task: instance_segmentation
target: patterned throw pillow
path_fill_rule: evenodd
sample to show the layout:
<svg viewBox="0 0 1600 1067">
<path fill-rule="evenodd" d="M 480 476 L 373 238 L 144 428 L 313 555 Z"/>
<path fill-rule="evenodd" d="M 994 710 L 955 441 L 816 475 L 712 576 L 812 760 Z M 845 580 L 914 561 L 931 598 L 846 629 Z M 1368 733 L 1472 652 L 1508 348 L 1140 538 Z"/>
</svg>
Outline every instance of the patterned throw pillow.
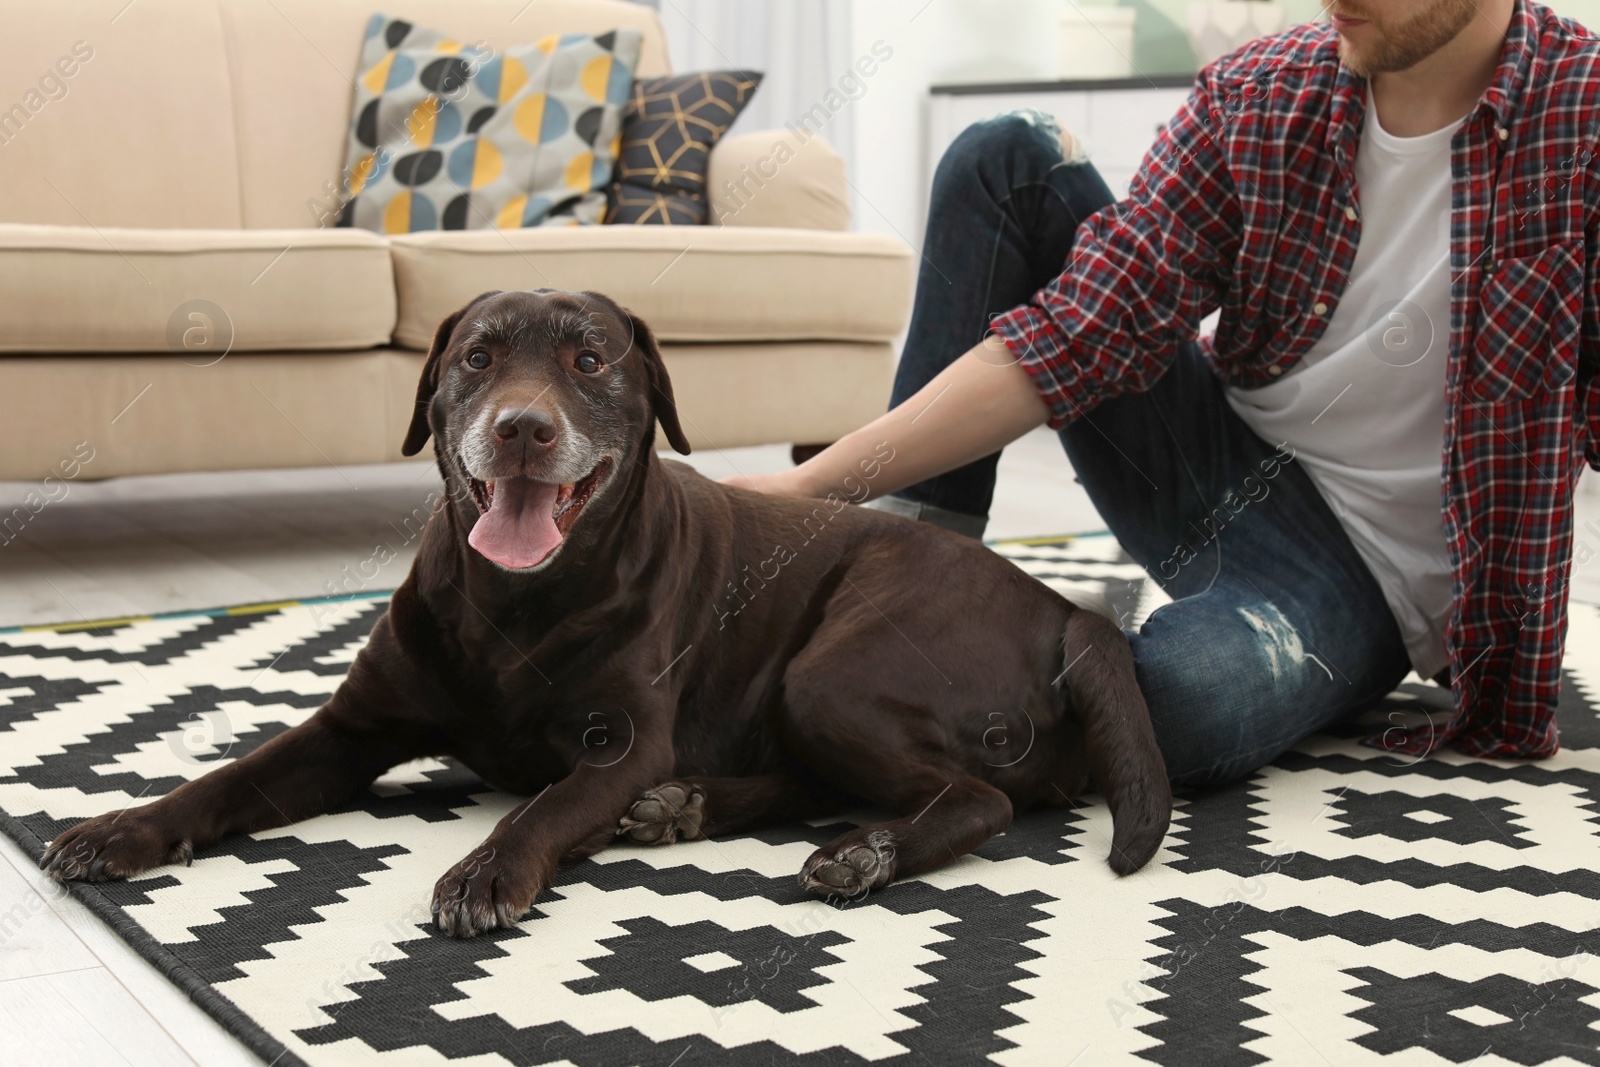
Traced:
<svg viewBox="0 0 1600 1067">
<path fill-rule="evenodd" d="M 705 224 L 708 214 L 706 179 L 710 151 L 739 115 L 762 80 L 761 73 L 740 71 L 680 75 L 635 81 L 623 120 L 621 152 L 608 194 L 610 206 L 606 223 Z"/>
<path fill-rule="evenodd" d="M 337 223 L 386 233 L 602 222 L 626 102 L 642 43 L 637 29 L 621 29 L 596 37 L 573 33 L 497 52 L 395 19 L 374 14 L 366 30 L 347 149 L 345 177 L 349 199 Z"/>
</svg>

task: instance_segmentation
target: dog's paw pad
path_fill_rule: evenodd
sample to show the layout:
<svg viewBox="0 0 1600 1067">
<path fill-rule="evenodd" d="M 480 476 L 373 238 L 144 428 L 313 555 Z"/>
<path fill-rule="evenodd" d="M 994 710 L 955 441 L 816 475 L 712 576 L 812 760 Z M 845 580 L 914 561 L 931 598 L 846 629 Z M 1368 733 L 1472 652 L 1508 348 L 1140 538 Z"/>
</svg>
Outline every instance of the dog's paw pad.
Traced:
<svg viewBox="0 0 1600 1067">
<path fill-rule="evenodd" d="M 799 880 L 802 887 L 812 893 L 823 896 L 854 897 L 888 883 L 894 876 L 895 858 L 892 842 L 887 833 L 873 832 L 865 840 L 840 846 L 832 845 L 816 852 L 801 869 Z"/>
<path fill-rule="evenodd" d="M 669 844 L 679 840 L 692 840 L 700 838 L 705 816 L 705 794 L 698 786 L 669 782 L 647 791 L 620 820 L 618 835 L 643 844 Z"/>
</svg>

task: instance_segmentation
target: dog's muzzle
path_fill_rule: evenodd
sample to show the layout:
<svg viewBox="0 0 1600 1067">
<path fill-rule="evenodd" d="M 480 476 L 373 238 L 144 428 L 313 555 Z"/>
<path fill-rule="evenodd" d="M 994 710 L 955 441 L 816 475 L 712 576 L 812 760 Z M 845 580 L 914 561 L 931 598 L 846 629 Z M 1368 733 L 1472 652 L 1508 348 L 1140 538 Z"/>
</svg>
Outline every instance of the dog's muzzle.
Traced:
<svg viewBox="0 0 1600 1067">
<path fill-rule="evenodd" d="M 612 468 L 612 458 L 604 457 L 583 479 L 563 484 L 544 482 L 523 475 L 482 480 L 467 475 L 472 494 L 480 514 L 468 537 L 469 544 L 484 557 L 505 568 L 518 571 L 539 566 L 561 546 L 582 511 Z"/>
</svg>

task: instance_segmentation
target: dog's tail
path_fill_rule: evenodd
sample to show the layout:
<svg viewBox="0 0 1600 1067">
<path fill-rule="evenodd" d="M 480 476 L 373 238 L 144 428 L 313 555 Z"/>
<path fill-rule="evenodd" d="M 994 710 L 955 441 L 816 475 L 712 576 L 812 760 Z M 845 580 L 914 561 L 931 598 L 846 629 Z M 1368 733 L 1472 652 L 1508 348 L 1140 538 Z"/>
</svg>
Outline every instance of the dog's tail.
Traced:
<svg viewBox="0 0 1600 1067">
<path fill-rule="evenodd" d="M 1083 728 L 1084 742 L 1096 787 L 1107 799 L 1114 821 L 1112 850 L 1107 863 L 1121 876 L 1140 869 L 1158 850 L 1171 820 L 1171 788 L 1143 695 L 1137 685 L 1133 660 L 1125 636 L 1113 621 L 1093 611 L 1079 609 L 1070 614 L 1063 641 L 1063 669 L 1056 686 Z"/>
</svg>

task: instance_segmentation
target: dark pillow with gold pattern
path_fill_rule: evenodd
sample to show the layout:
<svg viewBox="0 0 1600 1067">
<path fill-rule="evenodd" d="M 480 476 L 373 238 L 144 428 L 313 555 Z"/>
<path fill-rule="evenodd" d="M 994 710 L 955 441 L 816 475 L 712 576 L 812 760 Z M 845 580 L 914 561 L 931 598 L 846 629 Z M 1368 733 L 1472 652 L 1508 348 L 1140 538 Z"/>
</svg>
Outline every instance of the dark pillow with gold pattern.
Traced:
<svg viewBox="0 0 1600 1067">
<path fill-rule="evenodd" d="M 609 204 L 604 222 L 689 225 L 705 224 L 708 214 L 706 182 L 710 151 L 745 107 L 763 77 L 759 72 L 707 72 L 635 80 L 623 119 L 620 148 L 608 193 Z"/>
</svg>

